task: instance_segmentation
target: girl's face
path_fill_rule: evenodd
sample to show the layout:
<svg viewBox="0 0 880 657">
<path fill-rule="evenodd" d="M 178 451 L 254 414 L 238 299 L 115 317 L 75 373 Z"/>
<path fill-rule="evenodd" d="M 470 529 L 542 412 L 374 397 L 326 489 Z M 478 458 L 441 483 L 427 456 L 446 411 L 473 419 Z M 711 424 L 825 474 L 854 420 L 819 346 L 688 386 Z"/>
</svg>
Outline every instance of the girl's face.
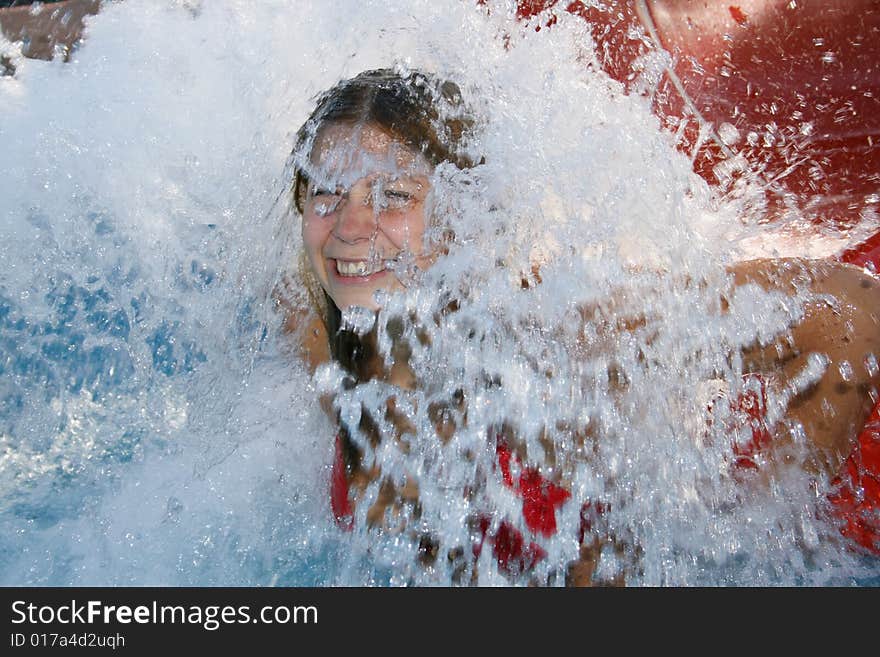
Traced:
<svg viewBox="0 0 880 657">
<path fill-rule="evenodd" d="M 425 201 L 430 189 L 430 167 L 423 157 L 376 126 L 335 123 L 322 127 L 315 141 L 308 173 L 309 181 L 303 205 L 302 237 L 311 268 L 324 289 L 340 310 L 356 305 L 376 310 L 379 306 L 374 296 L 378 290 L 393 291 L 402 287 L 411 263 L 424 270 L 431 262 L 425 251 Z"/>
</svg>

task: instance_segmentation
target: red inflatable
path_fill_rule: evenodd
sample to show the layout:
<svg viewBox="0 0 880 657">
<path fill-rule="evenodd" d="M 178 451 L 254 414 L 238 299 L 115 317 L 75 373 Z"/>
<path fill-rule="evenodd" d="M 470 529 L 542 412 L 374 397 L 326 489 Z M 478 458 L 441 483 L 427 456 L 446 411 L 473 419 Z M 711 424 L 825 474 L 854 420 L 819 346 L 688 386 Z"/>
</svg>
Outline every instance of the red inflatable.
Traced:
<svg viewBox="0 0 880 657">
<path fill-rule="evenodd" d="M 787 208 L 796 207 L 809 221 L 844 232 L 880 211 L 880 3 L 876 0 L 736 0 L 730 2 L 695 0 L 630 0 L 602 3 L 603 8 L 557 0 L 519 0 L 518 17 L 537 20 L 536 29 L 552 28 L 557 12 L 566 11 L 583 17 L 590 25 L 604 69 L 634 92 L 650 94 L 655 113 L 678 138 L 679 147 L 693 157 L 695 171 L 712 184 L 728 190 L 747 172 L 765 183 L 768 210 L 763 219 L 771 221 Z M 843 261 L 880 268 L 880 232 L 862 244 L 840 255 Z M 648 90 L 635 86 L 648 55 L 665 52 L 670 60 L 659 81 Z"/>
</svg>

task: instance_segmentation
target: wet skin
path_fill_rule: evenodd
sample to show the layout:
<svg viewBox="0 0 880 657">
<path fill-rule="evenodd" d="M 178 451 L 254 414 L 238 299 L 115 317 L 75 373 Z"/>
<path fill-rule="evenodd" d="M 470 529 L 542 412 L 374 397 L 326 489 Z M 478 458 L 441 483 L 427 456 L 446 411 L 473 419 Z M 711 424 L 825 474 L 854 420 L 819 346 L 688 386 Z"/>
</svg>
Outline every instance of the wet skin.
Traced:
<svg viewBox="0 0 880 657">
<path fill-rule="evenodd" d="M 807 303 L 804 317 L 791 327 L 787 334 L 778 336 L 767 345 L 754 345 L 743 352 L 744 364 L 748 371 L 766 374 L 776 390 L 785 390 L 806 366 L 811 354 L 821 354 L 828 361 L 821 377 L 790 400 L 784 418 L 774 429 L 774 444 L 781 453 L 793 439 L 792 428 L 800 427 L 816 449 L 805 465 L 809 470 L 835 475 L 852 449 L 853 443 L 877 400 L 880 376 L 875 363 L 880 357 L 880 280 L 856 267 L 831 261 L 808 261 L 782 259 L 743 262 L 732 268 L 735 285 L 756 284 L 767 290 L 776 290 L 792 294 L 798 289 L 808 289 L 815 297 Z"/>
</svg>

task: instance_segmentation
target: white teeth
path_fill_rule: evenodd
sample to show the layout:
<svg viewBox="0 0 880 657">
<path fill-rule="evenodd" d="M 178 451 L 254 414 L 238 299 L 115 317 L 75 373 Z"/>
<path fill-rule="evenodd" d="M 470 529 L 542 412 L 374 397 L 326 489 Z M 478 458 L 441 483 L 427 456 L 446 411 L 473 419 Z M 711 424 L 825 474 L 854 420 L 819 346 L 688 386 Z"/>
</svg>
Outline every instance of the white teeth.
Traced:
<svg viewBox="0 0 880 657">
<path fill-rule="evenodd" d="M 381 261 L 375 264 L 371 267 L 366 261 L 345 261 L 337 260 L 336 263 L 337 272 L 341 275 L 346 276 L 366 276 L 385 269 L 385 262 Z"/>
</svg>

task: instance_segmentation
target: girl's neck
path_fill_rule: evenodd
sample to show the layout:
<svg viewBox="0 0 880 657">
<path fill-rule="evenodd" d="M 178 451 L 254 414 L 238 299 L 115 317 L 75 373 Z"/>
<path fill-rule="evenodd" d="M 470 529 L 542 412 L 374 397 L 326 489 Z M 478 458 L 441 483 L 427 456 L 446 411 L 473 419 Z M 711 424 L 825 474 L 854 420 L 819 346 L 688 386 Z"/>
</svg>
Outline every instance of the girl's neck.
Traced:
<svg viewBox="0 0 880 657">
<path fill-rule="evenodd" d="M 361 382 L 377 379 L 406 390 L 414 390 L 417 386 L 416 378 L 409 364 L 411 350 L 403 334 L 402 320 L 393 318 L 389 320 L 386 329 L 392 344 L 387 360 L 379 353 L 377 336 L 378 322 L 368 333 L 360 335 L 342 328 L 341 313 L 335 306 L 330 305 L 327 327 L 330 338 L 330 350 L 334 359 L 355 376 L 356 380 Z"/>
</svg>

